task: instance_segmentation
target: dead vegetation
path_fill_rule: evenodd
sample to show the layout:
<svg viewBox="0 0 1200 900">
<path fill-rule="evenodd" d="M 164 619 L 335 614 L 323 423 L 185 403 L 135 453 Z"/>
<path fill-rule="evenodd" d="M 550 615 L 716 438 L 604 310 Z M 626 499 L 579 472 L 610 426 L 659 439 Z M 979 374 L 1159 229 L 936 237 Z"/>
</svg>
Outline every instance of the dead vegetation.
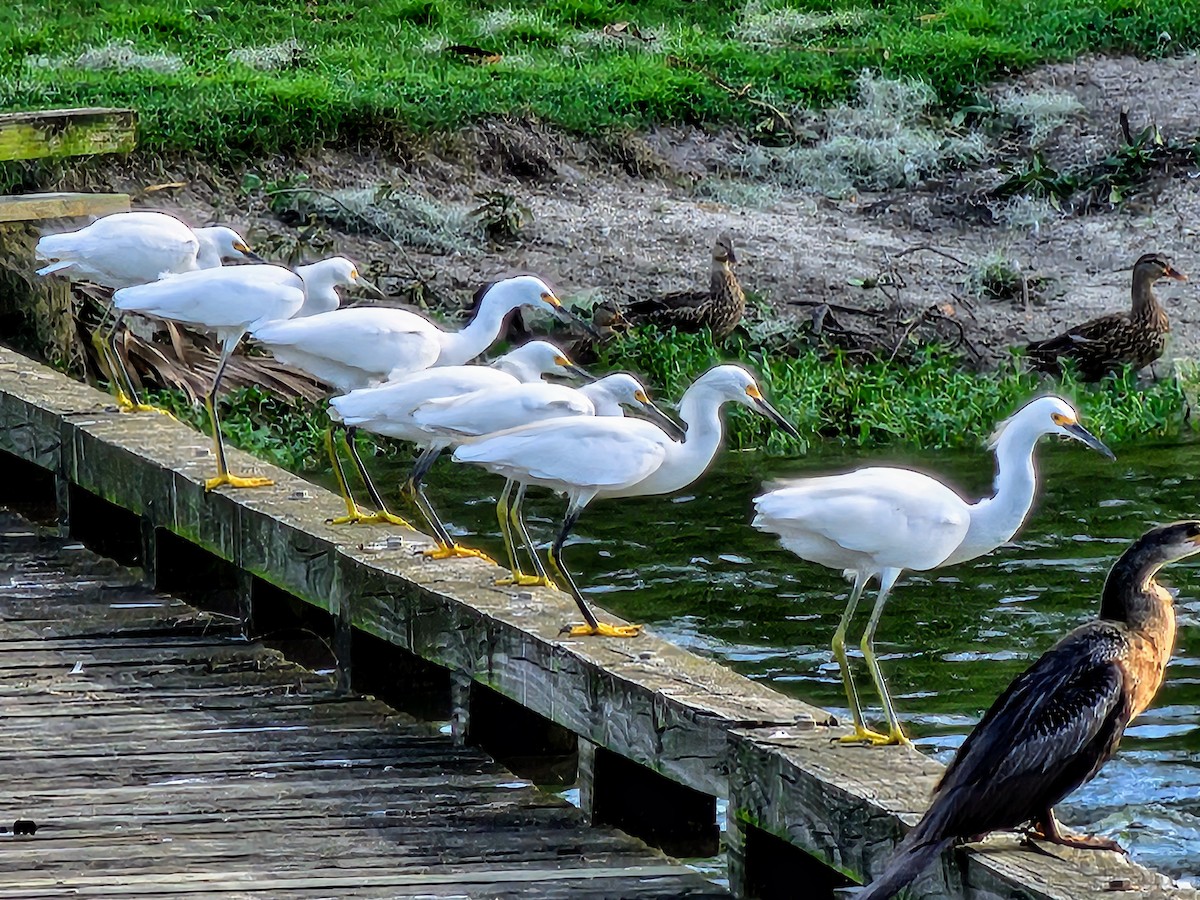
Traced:
<svg viewBox="0 0 1200 900">
<path fill-rule="evenodd" d="M 1009 347 L 1128 302 L 1128 265 L 1143 252 L 1164 251 L 1187 272 L 1200 201 L 1192 147 L 1200 130 L 1200 100 L 1184 90 L 1200 63 L 1094 60 L 1081 87 L 1081 69 L 1050 69 L 982 95 L 961 111 L 936 110 L 922 85 L 863 77 L 857 102 L 818 114 L 779 110 L 796 136 L 780 147 L 757 141 L 754 134 L 709 133 L 680 128 L 608 133 L 590 141 L 576 140 L 534 122 L 499 120 L 406 149 L 400 159 L 344 155 L 260 166 L 251 185 L 187 164 L 156 171 L 152 181 L 178 186 L 142 196 L 201 222 L 229 221 L 274 257 L 296 262 L 339 251 L 357 259 L 367 275 L 407 302 L 458 317 L 477 284 L 518 271 L 542 272 L 578 305 L 606 314 L 632 298 L 663 296 L 693 281 L 713 235 L 729 230 L 739 249 L 739 274 L 751 302 L 745 329 L 764 348 L 834 346 L 877 359 L 902 359 L 910 348 L 933 342 L 949 344 L 982 367 L 1006 357 Z M 1189 288 L 1174 286 L 1165 292 L 1179 353 L 1200 353 L 1200 314 L 1171 299 Z M 149 179 L 135 168 L 92 172 L 101 186 L 141 190 Z M 1066 203 L 1048 188 L 1065 174 L 1082 175 Z M 1151 109 L 1136 105 L 1146 95 L 1167 98 Z M 1037 157 L 1044 168 L 1021 181 Z M 738 102 L 767 101 L 751 90 Z M 1120 113 L 1132 102 L 1124 135 Z"/>
</svg>

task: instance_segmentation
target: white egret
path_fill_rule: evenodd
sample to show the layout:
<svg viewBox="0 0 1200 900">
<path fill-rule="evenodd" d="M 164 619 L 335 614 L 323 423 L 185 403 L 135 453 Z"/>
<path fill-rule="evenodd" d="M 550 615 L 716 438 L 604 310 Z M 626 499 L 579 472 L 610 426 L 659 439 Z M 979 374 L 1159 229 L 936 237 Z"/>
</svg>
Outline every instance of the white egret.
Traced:
<svg viewBox="0 0 1200 900">
<path fill-rule="evenodd" d="M 675 436 L 682 437 L 680 428 L 652 403 L 645 388 L 634 376 L 624 373 L 613 373 L 577 389 L 557 384 L 531 383 L 486 389 L 461 396 L 427 401 L 413 410 L 412 420 L 441 450 L 470 438 L 503 431 L 535 422 L 577 416 L 622 416 L 625 406 L 644 412 Z M 521 486 L 510 508 L 508 501 L 512 482 L 506 484 L 498 503 L 498 516 L 512 575 L 504 583 L 554 585 L 543 570 L 519 512 L 526 486 Z M 520 570 L 512 535 L 512 528 L 517 529 L 534 562 L 538 576 L 526 576 Z M 445 527 L 437 518 L 420 485 L 423 472 L 414 472 L 415 490 L 428 510 L 427 516 L 439 534 L 445 534 Z"/>
<path fill-rule="evenodd" d="M 499 335 L 504 317 L 514 310 L 524 306 L 543 309 L 570 318 L 551 288 L 537 276 L 519 276 L 494 283 L 483 293 L 475 317 L 460 331 L 447 331 L 422 316 L 406 310 L 380 307 L 362 307 L 333 311 L 303 319 L 265 323 L 253 330 L 253 336 L 269 347 L 277 358 L 311 373 L 347 392 L 434 366 L 457 366 L 471 361 L 488 349 Z"/>
<path fill-rule="evenodd" d="M 406 310 L 382 307 L 318 310 L 316 315 L 264 322 L 253 330 L 252 336 L 270 349 L 278 360 L 308 372 L 344 394 L 401 378 L 434 366 L 457 366 L 467 363 L 486 350 L 497 338 L 505 315 L 523 305 L 569 316 L 545 281 L 533 276 L 521 276 L 494 283 L 481 290 L 476 316 L 460 331 L 448 332 L 422 316 Z M 338 480 L 349 512 L 346 517 L 335 520 L 336 524 L 385 522 L 402 525 L 408 523 L 387 511 L 361 463 L 352 440 L 345 441 L 378 512 L 365 517 L 355 504 L 343 477 Z M 336 476 L 340 471 L 332 426 L 325 436 Z"/>
<path fill-rule="evenodd" d="M 215 404 L 218 387 L 229 357 L 246 331 L 270 319 L 288 317 L 301 313 L 306 306 L 321 308 L 337 297 L 335 283 L 357 277 L 353 265 L 343 258 L 337 257 L 305 267 L 304 277 L 281 266 L 256 265 L 196 270 L 172 276 L 151 283 L 119 289 L 114 295 L 114 306 L 118 311 L 117 326 L 122 315 L 129 312 L 180 322 L 215 333 L 222 346 L 222 353 L 205 403 L 212 425 L 218 475 L 205 483 L 208 490 L 224 484 L 234 487 L 257 487 L 272 484 L 268 478 L 240 478 L 229 473 Z"/>
<path fill-rule="evenodd" d="M 422 479 L 444 449 L 454 442 L 453 437 L 432 433 L 414 420 L 415 411 L 430 401 L 461 396 L 482 390 L 537 382 L 546 374 L 586 376 L 585 372 L 574 365 L 558 347 L 546 341 L 532 341 L 498 359 L 492 366 L 449 366 L 433 368 L 375 387 L 361 389 L 331 400 L 330 416 L 347 427 L 351 453 L 372 499 L 380 513 L 366 517 L 348 500 L 348 516 L 334 523 L 384 521 L 407 525 L 387 510 L 359 457 L 353 439 L 353 432 L 359 428 L 385 436 L 415 443 L 422 449 L 401 492 L 410 498 L 433 531 L 438 546 L 430 553 L 437 558 L 456 556 L 487 556 L 479 551 L 457 545 L 438 519 L 422 489 Z M 348 497 L 349 493 L 343 476 L 339 476 L 339 485 Z"/>
<path fill-rule="evenodd" d="M 152 282 L 168 275 L 221 266 L 224 260 L 262 262 L 236 231 L 220 225 L 193 229 L 172 215 L 152 211 L 133 211 L 108 215 L 76 231 L 41 236 L 35 248 L 36 257 L 50 263 L 37 271 L 39 275 L 59 274 L 77 281 L 90 281 L 105 287 L 116 289 Z M 118 406 L 124 411 L 159 411 L 136 402 L 131 381 L 111 340 L 103 339 L 103 321 L 93 334 L 93 343 L 109 375 Z"/>
<path fill-rule="evenodd" d="M 760 530 L 778 535 L 782 545 L 802 558 L 853 575 L 855 584 L 833 640 L 833 653 L 839 665 L 856 730 L 844 741 L 886 744 L 907 743 L 874 653 L 874 633 L 889 593 L 903 570 L 927 571 L 985 555 L 1012 538 L 1028 516 L 1038 486 L 1033 449 L 1042 435 L 1057 434 L 1075 439 L 1111 458 L 1111 452 L 1079 423 L 1077 413 L 1067 401 L 1052 395 L 1031 401 L 999 425 L 990 442 L 998 462 L 993 495 L 970 504 L 949 487 L 929 475 L 905 468 L 869 467 L 839 475 L 806 478 L 784 483 L 754 500 L 757 513 L 752 525 Z M 845 653 L 845 633 L 866 584 L 876 577 L 881 585 L 860 648 L 882 700 L 889 734 L 885 736 L 866 728 Z"/>
<path fill-rule="evenodd" d="M 152 282 L 167 275 L 220 266 L 224 260 L 262 261 L 235 230 L 219 226 L 192 229 L 173 215 L 151 211 L 132 211 L 108 215 L 76 231 L 41 236 L 34 250 L 38 258 L 50 262 L 37 273 L 45 275 L 54 273 L 116 289 Z"/>
<path fill-rule="evenodd" d="M 680 402 L 680 415 L 687 427 L 687 440 L 678 443 L 660 428 L 639 418 L 583 417 L 542 421 L 464 443 L 454 454 L 454 460 L 476 464 L 519 484 L 544 486 L 568 496 L 568 506 L 562 525 L 548 555 L 555 577 L 567 586 L 586 622 L 569 630 L 572 635 L 636 636 L 642 626 L 615 626 L 599 622 L 561 562 L 561 548 L 584 508 L 596 497 L 626 497 L 668 493 L 686 486 L 704 474 L 719 448 L 723 434 L 720 409 L 727 402 L 739 402 L 764 414 L 795 437 L 795 429 L 765 399 L 752 375 L 738 365 L 720 365 L 708 371 L 689 387 Z"/>
</svg>

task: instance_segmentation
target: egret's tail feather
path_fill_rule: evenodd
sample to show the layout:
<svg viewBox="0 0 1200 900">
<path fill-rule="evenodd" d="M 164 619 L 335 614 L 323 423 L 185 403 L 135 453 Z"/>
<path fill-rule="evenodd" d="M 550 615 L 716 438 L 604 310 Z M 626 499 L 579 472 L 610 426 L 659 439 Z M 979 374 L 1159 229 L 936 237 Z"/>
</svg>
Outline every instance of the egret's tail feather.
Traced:
<svg viewBox="0 0 1200 900">
<path fill-rule="evenodd" d="M 885 900 L 894 896 L 911 882 L 952 843 L 953 838 L 943 838 L 938 840 L 912 843 L 903 840 L 890 860 L 884 873 L 857 895 L 856 900 Z"/>
<path fill-rule="evenodd" d="M 48 275 L 61 270 L 69 268 L 74 264 L 70 261 L 58 261 L 36 270 L 36 274 L 43 276 Z"/>
</svg>

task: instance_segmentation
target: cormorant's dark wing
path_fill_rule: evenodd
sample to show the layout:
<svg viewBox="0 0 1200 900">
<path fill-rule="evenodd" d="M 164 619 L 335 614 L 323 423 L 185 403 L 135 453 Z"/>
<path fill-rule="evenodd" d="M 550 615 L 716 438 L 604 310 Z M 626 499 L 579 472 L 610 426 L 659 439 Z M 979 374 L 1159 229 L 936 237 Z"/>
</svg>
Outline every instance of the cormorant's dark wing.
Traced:
<svg viewBox="0 0 1200 900">
<path fill-rule="evenodd" d="M 1040 658 L 999 697 L 961 747 L 937 787 L 933 806 L 946 834 L 963 837 L 1011 827 L 1038 816 L 1093 776 L 1113 753 L 1129 719 L 1130 709 L 1118 660 L 1126 644 L 1122 633 L 1107 623 L 1092 623 L 1074 632 Z"/>
</svg>

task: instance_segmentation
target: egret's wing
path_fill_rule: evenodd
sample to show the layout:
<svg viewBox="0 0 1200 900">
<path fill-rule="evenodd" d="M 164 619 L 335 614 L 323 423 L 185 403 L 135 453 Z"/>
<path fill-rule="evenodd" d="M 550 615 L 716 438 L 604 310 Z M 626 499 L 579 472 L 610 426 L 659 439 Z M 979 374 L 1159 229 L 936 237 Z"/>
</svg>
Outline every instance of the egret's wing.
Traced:
<svg viewBox="0 0 1200 900">
<path fill-rule="evenodd" d="M 269 318 L 286 318 L 300 308 L 304 300 L 303 283 L 297 275 L 282 267 L 267 265 L 250 265 L 197 270 L 171 276 L 152 283 L 124 288 L 113 293 L 116 308 L 216 329 L 248 325 Z"/>
<path fill-rule="evenodd" d="M 906 470 L 875 468 L 834 476 L 805 479 L 755 498 L 755 527 L 794 541 L 813 535 L 847 551 L 875 557 L 884 565 L 901 565 L 905 568 L 924 569 L 939 564 L 963 541 L 971 520 L 967 504 L 949 488 L 928 476 Z"/>
<path fill-rule="evenodd" d="M 577 417 L 553 419 L 490 435 L 464 444 L 455 453 L 455 460 L 475 463 L 491 469 L 544 481 L 587 487 L 615 489 L 639 482 L 655 471 L 665 461 L 668 439 L 659 429 L 649 423 L 634 419 Z"/>
<path fill-rule="evenodd" d="M 349 426 L 381 419 L 408 419 L 415 408 L 421 404 L 440 397 L 454 397 L 471 392 L 517 383 L 513 377 L 494 369 L 478 366 L 459 366 L 427 370 L 412 374 L 405 378 L 375 387 L 360 389 L 331 400 L 331 404 Z"/>
<path fill-rule="evenodd" d="M 34 250 L 40 259 L 69 261 L 80 273 L 117 287 L 154 281 L 165 274 L 184 272 L 193 265 L 199 249 L 199 243 L 193 232 L 182 222 L 165 213 L 120 213 L 105 217 L 78 231 L 42 236 Z"/>
<path fill-rule="evenodd" d="M 521 426 L 528 423 L 567 416 L 582 416 L 594 414 L 594 405 L 585 395 L 566 386 L 545 384 L 526 384 L 481 391 L 464 396 L 431 400 L 418 406 L 413 413 L 414 421 L 424 427 L 464 436 L 484 435 Z"/>
<path fill-rule="evenodd" d="M 265 322 L 253 331 L 253 336 L 270 347 L 279 359 L 312 370 L 305 364 L 313 359 L 325 359 L 384 377 L 394 372 L 418 370 L 430 366 L 436 359 L 440 348 L 437 341 L 438 329 L 432 323 L 407 311 L 388 308 L 356 307 L 327 312 L 301 318 Z"/>
</svg>

